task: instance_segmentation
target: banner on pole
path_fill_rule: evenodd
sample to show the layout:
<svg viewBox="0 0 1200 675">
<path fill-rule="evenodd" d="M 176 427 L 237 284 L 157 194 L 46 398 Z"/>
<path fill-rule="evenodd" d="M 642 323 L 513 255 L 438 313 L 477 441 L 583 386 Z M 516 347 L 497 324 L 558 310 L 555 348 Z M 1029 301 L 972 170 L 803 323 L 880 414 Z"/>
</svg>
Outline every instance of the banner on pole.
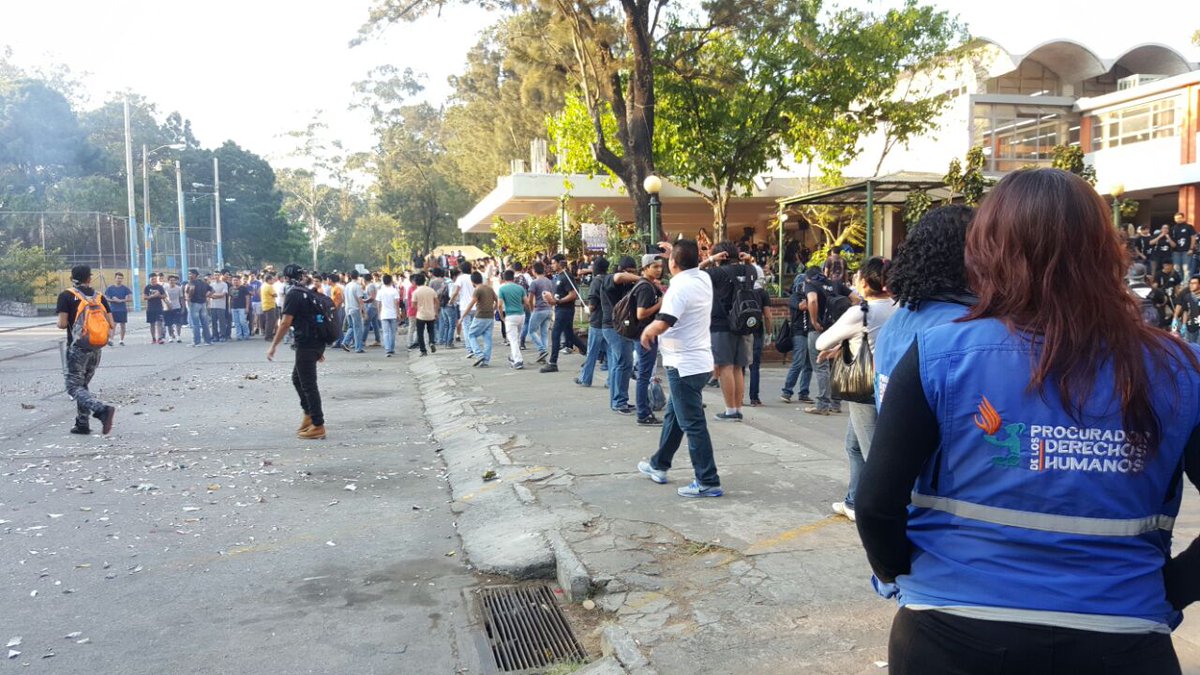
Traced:
<svg viewBox="0 0 1200 675">
<path fill-rule="evenodd" d="M 599 251 L 603 252 L 607 251 L 607 240 L 608 236 L 607 225 L 603 223 L 583 223 L 581 226 L 581 233 L 586 251 Z"/>
</svg>

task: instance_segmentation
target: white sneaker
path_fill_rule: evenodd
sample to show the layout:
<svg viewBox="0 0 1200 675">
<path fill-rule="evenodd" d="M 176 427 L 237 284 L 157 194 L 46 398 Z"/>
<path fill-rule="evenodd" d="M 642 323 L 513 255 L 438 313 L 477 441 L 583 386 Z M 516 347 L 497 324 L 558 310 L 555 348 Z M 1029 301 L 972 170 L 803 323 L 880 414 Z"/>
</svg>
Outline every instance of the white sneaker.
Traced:
<svg viewBox="0 0 1200 675">
<path fill-rule="evenodd" d="M 836 502 L 832 504 L 832 510 L 838 514 L 846 517 L 852 521 L 856 521 L 855 510 L 851 507 L 850 507 L 843 502 Z"/>
</svg>

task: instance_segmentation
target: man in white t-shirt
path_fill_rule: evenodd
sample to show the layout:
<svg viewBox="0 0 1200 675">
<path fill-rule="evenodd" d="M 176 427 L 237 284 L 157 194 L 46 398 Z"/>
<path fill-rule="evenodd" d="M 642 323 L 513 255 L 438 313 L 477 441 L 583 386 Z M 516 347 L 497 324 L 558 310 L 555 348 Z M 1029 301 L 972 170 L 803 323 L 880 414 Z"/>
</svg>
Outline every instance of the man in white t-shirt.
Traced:
<svg viewBox="0 0 1200 675">
<path fill-rule="evenodd" d="M 345 286 L 344 295 L 348 328 L 341 346 L 346 351 L 350 351 L 350 344 L 353 343 L 355 353 L 364 353 L 365 334 L 364 330 L 363 293 L 363 287 L 360 281 L 360 276 L 357 270 L 349 272 L 350 282 Z"/>
<path fill-rule="evenodd" d="M 699 250 L 695 240 L 679 240 L 674 245 L 659 243 L 670 255 L 671 280 L 656 318 L 643 332 L 641 341 L 648 350 L 657 339 L 669 382 L 670 394 L 664 417 L 658 450 L 652 457 L 639 463 L 637 469 L 658 484 L 666 483 L 668 470 L 686 432 L 695 479 L 690 485 L 677 489 L 678 495 L 686 497 L 719 497 L 723 495 L 703 407 L 702 393 L 714 367 L 710 333 L 713 292 L 710 276 L 699 269 Z"/>
<path fill-rule="evenodd" d="M 473 311 L 471 317 L 467 317 L 467 309 L 471 306 L 475 287 L 471 279 L 471 267 L 469 263 L 463 263 L 460 268 L 461 272 L 455 282 L 458 292 L 456 297 L 459 309 L 459 320 L 462 326 L 469 326 L 473 317 Z M 461 338 L 466 342 L 465 328 Z"/>
<path fill-rule="evenodd" d="M 393 284 L 393 279 L 390 274 L 384 274 L 382 278 L 382 285 L 376 291 L 375 299 L 378 309 L 378 316 L 382 326 L 382 341 L 387 357 L 391 357 L 395 351 L 395 341 L 399 314 L 400 292 Z"/>
</svg>

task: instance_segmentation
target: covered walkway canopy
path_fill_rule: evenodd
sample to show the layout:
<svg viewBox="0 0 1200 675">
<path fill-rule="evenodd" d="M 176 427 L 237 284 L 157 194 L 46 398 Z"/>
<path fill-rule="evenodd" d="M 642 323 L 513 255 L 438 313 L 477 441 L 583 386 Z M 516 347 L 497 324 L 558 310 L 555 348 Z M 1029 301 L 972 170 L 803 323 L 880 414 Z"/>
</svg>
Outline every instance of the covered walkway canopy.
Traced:
<svg viewBox="0 0 1200 675">
<path fill-rule="evenodd" d="M 902 207 L 911 192 L 924 191 L 936 202 L 950 198 L 950 191 L 941 175 L 921 172 L 900 172 L 892 174 L 868 178 L 854 179 L 843 185 L 790 196 L 779 200 L 779 210 L 784 213 L 791 206 L 812 205 L 860 206 L 865 209 L 866 225 L 866 255 L 874 254 L 875 224 L 875 206 L 885 206 Z M 782 270 L 783 228 L 779 229 L 780 266 Z"/>
</svg>

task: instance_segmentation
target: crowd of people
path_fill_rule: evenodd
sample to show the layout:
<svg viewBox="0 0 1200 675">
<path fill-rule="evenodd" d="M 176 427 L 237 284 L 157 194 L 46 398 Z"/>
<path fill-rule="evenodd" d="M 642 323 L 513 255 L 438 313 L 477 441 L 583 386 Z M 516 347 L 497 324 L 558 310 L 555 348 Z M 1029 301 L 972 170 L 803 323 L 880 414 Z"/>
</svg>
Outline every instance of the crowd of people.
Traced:
<svg viewBox="0 0 1200 675">
<path fill-rule="evenodd" d="M 1200 352 L 1190 324 L 1200 325 L 1200 275 L 1191 276 L 1164 324 L 1143 288 L 1164 293 L 1196 264 L 1159 258 L 1149 272 L 1108 220 L 1108 207 L 1090 186 L 1072 174 L 1050 168 L 1015 171 L 1000 181 L 977 211 L 961 205 L 933 209 L 909 232 L 894 261 L 870 257 L 853 276 L 837 254 L 796 276 L 786 324 L 793 359 L 779 398 L 804 401 L 810 415 L 839 414 L 847 355 L 871 359 L 867 399 L 848 400 L 845 446 L 850 468 L 846 495 L 831 507 L 856 522 L 879 595 L 899 602 L 889 645 L 889 668 L 896 673 L 1007 672 L 1180 673 L 1170 636 L 1185 607 L 1200 597 L 1200 540 L 1173 557 L 1170 534 L 1181 504 L 1184 477 L 1200 487 Z M 407 274 L 311 274 L 296 266 L 237 277 L 202 279 L 194 271 L 176 299 L 168 286 L 146 289 L 148 322 L 160 312 L 167 335 L 175 336 L 164 314 L 185 305 L 195 344 L 265 335 L 269 359 L 289 333 L 296 345 L 293 379 L 303 410 L 300 438 L 326 437 L 315 370 L 329 344 L 363 355 L 371 332 L 386 356 L 394 355 L 401 326 L 408 325 L 408 347 L 424 355 L 464 349 L 474 368 L 490 368 L 497 326 L 511 368 L 523 370 L 530 341 L 542 374 L 559 372 L 561 353 L 577 350 L 584 358 L 574 383 L 590 388 L 598 365 L 607 369 L 609 409 L 642 425 L 662 425 L 657 447 L 636 469 L 653 483 L 668 484 L 674 457 L 686 437 L 694 476 L 677 494 L 697 498 L 724 495 L 702 392 L 720 386 L 723 405 L 712 421 L 741 422 L 744 397 L 759 403 L 757 368 L 765 338 L 763 271 L 751 250 L 728 241 L 708 247 L 682 238 L 646 255 L 570 263 L 563 255 L 540 257 L 526 268 L 519 260 L 431 261 Z M 76 433 L 87 433 L 90 416 L 110 430 L 115 409 L 86 391 L 102 346 L 118 325 L 112 299 L 90 288 L 90 269 L 75 268 L 72 288 L 59 297 L 59 325 L 69 331 L 67 387 L 77 403 Z M 652 386 L 660 358 L 669 391 L 659 420 Z M 589 321 L 586 342 L 575 333 L 575 311 L 581 302 Z M 1185 239 L 1171 235 L 1171 246 L 1194 250 L 1195 230 Z M 1088 265 L 1062 264 L 1087 254 Z"/>
</svg>

